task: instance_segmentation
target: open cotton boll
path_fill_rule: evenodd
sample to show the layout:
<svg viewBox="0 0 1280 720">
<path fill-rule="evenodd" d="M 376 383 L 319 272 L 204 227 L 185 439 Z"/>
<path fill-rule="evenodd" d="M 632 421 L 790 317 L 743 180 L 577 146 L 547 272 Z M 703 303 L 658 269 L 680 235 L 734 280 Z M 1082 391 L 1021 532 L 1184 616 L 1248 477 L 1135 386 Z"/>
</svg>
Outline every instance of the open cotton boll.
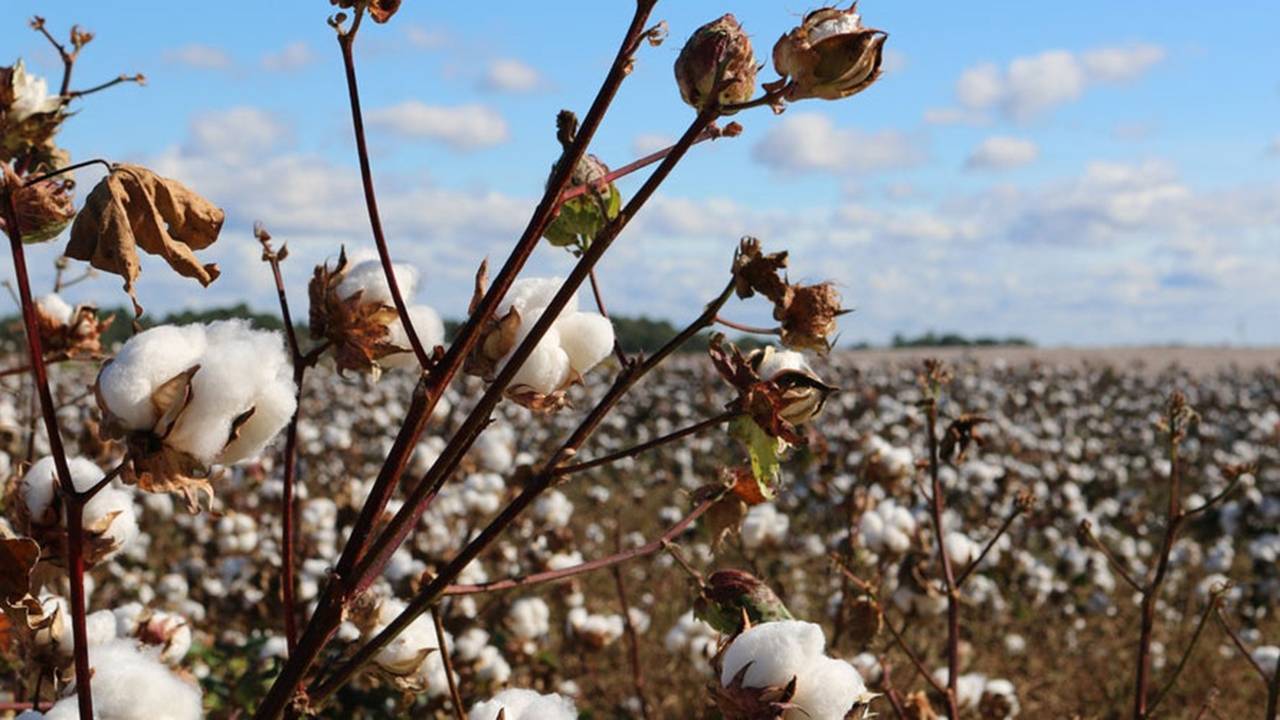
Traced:
<svg viewBox="0 0 1280 720">
<path fill-rule="evenodd" d="M 786 720 L 801 718 L 808 720 L 843 720 L 855 705 L 865 700 L 867 688 L 859 672 L 849 663 L 843 660 L 824 656 L 812 660 L 803 671 L 797 675 L 796 692 L 791 701 L 797 707 L 785 713 Z"/>
<path fill-rule="evenodd" d="M 522 320 L 528 323 L 533 323 L 550 303 L 564 282 L 564 278 L 556 277 L 548 278 L 526 278 L 518 279 L 512 284 L 496 312 L 496 317 L 503 317 L 513 308 L 519 312 Z M 570 299 L 561 313 L 561 317 L 576 312 L 578 308 L 578 300 L 576 292 Z"/>
<path fill-rule="evenodd" d="M 559 335 L 553 327 L 546 333 L 520 368 L 514 375 L 510 383 L 512 387 L 525 386 L 538 393 L 547 394 L 557 391 L 568 381 L 571 368 L 568 354 L 561 348 Z"/>
<path fill-rule="evenodd" d="M 358 253 L 349 260 L 351 264 L 337 288 L 338 295 L 345 299 L 358 292 L 362 292 L 361 303 L 371 303 L 375 302 L 390 306 L 394 303 L 380 260 L 376 255 L 365 259 L 371 253 Z M 410 297 L 415 293 L 419 275 L 416 268 L 407 264 L 393 263 L 392 267 L 402 299 Z"/>
<path fill-rule="evenodd" d="M 204 464 L 219 462 L 230 464 L 257 454 L 287 422 L 295 407 L 295 391 L 290 363 L 280 333 L 252 329 L 246 320 L 229 320 L 208 324 L 206 333 L 209 351 L 200 358 L 200 370 L 192 377 L 190 401 L 179 417 L 166 441 L 170 445 L 191 455 Z M 254 412 L 240 428 L 240 436 L 228 445 L 233 422 L 251 408 Z"/>
<path fill-rule="evenodd" d="M 812 372 L 803 354 L 795 351 L 773 348 L 771 352 L 764 353 L 760 365 L 757 370 L 759 376 L 767 380 L 772 379 L 780 373 L 789 371 Z"/>
<path fill-rule="evenodd" d="M 432 307 L 425 305 L 414 305 L 407 308 L 410 320 L 424 349 L 430 353 L 435 346 L 444 344 L 445 330 L 443 322 L 439 315 Z M 388 324 L 386 342 L 397 347 L 409 349 L 411 345 L 406 330 L 398 319 Z M 417 359 L 412 351 L 388 355 L 378 362 L 383 366 L 389 368 L 416 367 Z"/>
<path fill-rule="evenodd" d="M 577 720 L 578 711 L 572 699 L 558 694 L 543 695 L 531 690 L 515 688 L 510 688 L 499 693 L 489 700 L 478 703 L 473 706 L 468 716 L 468 720 L 495 720 L 501 711 L 505 720 Z"/>
<path fill-rule="evenodd" d="M 146 330 L 129 339 L 112 360 L 104 366 L 98 380 L 98 388 L 107 409 L 130 429 L 151 429 L 159 419 L 159 415 L 151 400 L 152 394 L 158 387 L 198 363 L 207 346 L 205 328 L 199 325 L 179 326 L 164 325 Z"/>
<path fill-rule="evenodd" d="M 51 293 L 37 299 L 36 303 L 43 312 L 64 325 L 69 324 L 74 313 L 72 306 L 67 303 L 62 297 L 55 293 Z"/>
<path fill-rule="evenodd" d="M 180 678 L 163 664 L 128 640 L 116 640 L 89 649 L 89 660 L 92 670 L 92 693 L 96 720 L 196 720 L 203 717 L 200 687 Z M 76 696 L 71 695 L 57 702 L 46 714 L 46 720 L 76 720 L 79 716 Z"/>
<path fill-rule="evenodd" d="M 523 640 L 534 640 L 547 634 L 550 630 L 550 610 L 545 601 L 537 597 L 521 598 L 514 602 L 508 612 L 508 625 L 515 636 Z"/>
<path fill-rule="evenodd" d="M 94 560 L 106 559 L 137 538 L 139 531 L 133 500 L 133 494 L 130 489 L 108 485 L 102 489 L 83 506 L 83 527 L 102 531 L 101 537 L 111 541 L 111 550 L 102 556 L 95 556 Z M 24 477 L 21 486 L 22 497 L 34 522 L 47 522 L 53 519 L 44 517 L 49 511 L 58 487 L 57 471 L 52 457 L 46 457 L 35 463 Z M 93 462 L 83 458 L 69 458 L 68 463 L 73 485 L 77 491 L 83 492 L 90 489 L 106 476 Z M 57 522 L 65 525 L 65 509 Z"/>
<path fill-rule="evenodd" d="M 944 546 L 951 564 L 962 570 L 978 558 L 981 552 L 981 548 L 977 543 L 961 532 L 957 531 L 951 531 L 944 537 Z"/>
<path fill-rule="evenodd" d="M 103 609 L 89 614 L 85 618 L 88 643 L 91 647 L 109 642 L 116 639 L 116 619 L 112 611 Z"/>
<path fill-rule="evenodd" d="M 738 636 L 725 652 L 722 662 L 721 685 L 728 686 L 743 667 L 751 663 L 743 678 L 743 687 L 784 686 L 808 666 L 811 660 L 822 655 L 825 645 L 825 639 L 821 626 L 803 621 L 778 621 L 755 625 Z"/>
<path fill-rule="evenodd" d="M 392 675 L 412 678 L 412 685 L 425 689 L 430 697 L 440 696 L 447 691 L 447 679 L 438 647 L 433 618 L 430 613 L 424 613 L 416 618 L 391 642 L 380 650 L 373 658 L 374 663 Z M 388 598 L 379 605 L 376 625 L 367 636 L 372 637 L 381 631 L 402 612 L 406 609 L 405 603 L 395 598 Z M 452 636 L 445 632 L 446 647 L 452 643 Z"/>
<path fill-rule="evenodd" d="M 560 345 L 568 356 L 571 368 L 578 374 L 584 374 L 594 367 L 612 352 L 615 337 L 613 326 L 609 319 L 597 313 L 585 312 L 577 312 L 572 314 L 562 315 L 555 325 L 560 337 Z"/>
</svg>

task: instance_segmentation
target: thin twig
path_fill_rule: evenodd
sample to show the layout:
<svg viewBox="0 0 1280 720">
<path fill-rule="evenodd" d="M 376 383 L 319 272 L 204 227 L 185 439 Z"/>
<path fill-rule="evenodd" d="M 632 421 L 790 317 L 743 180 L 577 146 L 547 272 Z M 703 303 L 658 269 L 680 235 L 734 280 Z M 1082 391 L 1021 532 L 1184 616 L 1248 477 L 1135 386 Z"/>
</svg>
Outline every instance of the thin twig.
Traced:
<svg viewBox="0 0 1280 720">
<path fill-rule="evenodd" d="M 109 162 L 103 159 L 95 158 L 66 166 L 41 175 L 25 179 L 22 187 L 28 187 L 40 182 L 86 167 L 97 164 L 103 165 L 109 172 L 113 170 L 113 165 Z"/>
<path fill-rule="evenodd" d="M 593 183 L 573 186 L 567 189 L 560 195 L 559 204 L 563 205 L 566 202 L 593 190 L 601 191 L 616 180 L 662 160 L 673 151 L 674 145 L 650 154 L 608 173 Z M 726 134 L 709 127 L 702 135 L 695 139 L 694 144 L 722 137 Z"/>
<path fill-rule="evenodd" d="M 1167 682 L 1151 701 L 1146 711 L 1148 715 L 1152 714 L 1160 703 L 1174 687 L 1179 676 L 1185 667 L 1201 636 L 1203 630 L 1215 608 L 1220 604 L 1221 594 L 1215 594 L 1211 599 L 1200 619 L 1182 656 Z"/>
<path fill-rule="evenodd" d="M 126 82 L 134 82 L 140 84 L 145 83 L 145 78 L 142 74 L 128 75 L 123 74 L 113 79 L 92 87 L 83 90 L 71 91 L 65 95 L 70 99 L 74 99 L 92 94 Z"/>
<path fill-rule="evenodd" d="M 659 437 L 601 457 L 569 465 L 561 466 L 553 471 L 556 476 L 566 476 L 611 463 L 629 457 L 635 456 L 652 449 L 720 425 L 741 415 L 741 411 L 727 411 L 720 414 Z"/>
<path fill-rule="evenodd" d="M 937 692 L 944 697 L 948 695 L 948 689 L 937 681 L 907 644 L 900 631 L 890 621 L 884 624 L 889 630 L 896 644 L 907 656 L 917 671 L 933 688 Z"/>
<path fill-rule="evenodd" d="M 1103 555 L 1113 570 L 1137 593 L 1145 593 L 1146 588 L 1133 577 L 1119 559 L 1101 539 L 1094 533 L 1090 522 L 1086 520 L 1080 524 L 1079 532 L 1085 539 L 1093 544 Z"/>
<path fill-rule="evenodd" d="M 959 593 L 953 566 L 946 549 L 943 525 L 944 497 L 940 476 L 937 424 L 938 415 L 936 382 L 930 378 L 929 398 L 925 401 L 927 438 L 932 499 L 931 506 L 931 519 L 947 591 L 947 655 L 948 675 L 947 690 L 944 694 L 948 708 L 948 718 L 959 718 L 957 694 L 959 666 Z M 933 373 L 932 367 L 926 372 Z"/>
<path fill-rule="evenodd" d="M 452 661 L 446 639 L 442 618 L 444 610 L 442 606 L 437 606 L 435 610 L 431 612 L 439 651 L 445 671 L 452 707 L 456 720 L 466 720 L 462 700 L 457 687 Z"/>
<path fill-rule="evenodd" d="M 607 319 L 609 319 L 609 314 L 606 308 L 595 268 L 593 267 L 589 273 L 589 279 L 594 299 L 600 314 Z M 618 339 L 615 334 L 613 345 L 613 351 L 617 359 L 622 365 L 626 365 L 630 361 L 623 350 Z"/>
<path fill-rule="evenodd" d="M 995 534 L 987 543 L 977 558 L 971 561 L 956 579 L 957 588 L 962 588 L 965 582 L 981 564 L 999 540 L 1007 531 L 1014 521 L 1023 511 L 1023 504 L 1015 502 L 1014 507 Z"/>
<path fill-rule="evenodd" d="M 1243 641 L 1232 627 L 1223 614 L 1221 607 L 1216 607 L 1215 612 L 1215 619 L 1222 630 L 1226 633 L 1242 656 L 1246 659 L 1254 670 L 1262 680 L 1264 684 L 1269 683 L 1271 679 L 1254 657 L 1252 652 Z"/>
<path fill-rule="evenodd" d="M 627 638 L 630 662 L 632 667 L 632 681 L 635 694 L 639 700 L 641 716 L 644 720 L 648 720 L 650 716 L 649 708 L 645 692 L 645 684 L 639 649 L 639 636 L 631 616 L 631 607 L 628 599 L 624 576 L 621 565 L 615 565 L 611 568 L 624 622 L 625 634 Z M 621 529 L 620 522 L 615 521 L 615 545 L 618 552 L 622 552 Z"/>
<path fill-rule="evenodd" d="M 716 322 L 729 328 L 750 334 L 759 335 L 780 336 L 782 332 L 781 327 L 776 327 L 770 328 L 746 325 L 721 317 L 717 317 Z"/>
</svg>

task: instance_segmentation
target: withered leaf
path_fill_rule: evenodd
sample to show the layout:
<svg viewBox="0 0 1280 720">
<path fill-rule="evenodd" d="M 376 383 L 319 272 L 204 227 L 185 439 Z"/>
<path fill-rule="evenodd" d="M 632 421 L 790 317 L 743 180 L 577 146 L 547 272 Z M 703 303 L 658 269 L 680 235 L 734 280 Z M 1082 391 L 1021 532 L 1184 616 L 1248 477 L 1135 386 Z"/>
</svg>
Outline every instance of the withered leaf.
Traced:
<svg viewBox="0 0 1280 720">
<path fill-rule="evenodd" d="M 39 544 L 30 537 L 0 539 L 0 596 L 7 604 L 16 604 L 31 593 L 31 573 L 40 558 L 41 550 Z"/>
<path fill-rule="evenodd" d="M 368 8 L 371 18 L 378 23 L 386 23 L 397 12 L 401 5 L 401 0 L 372 0 L 369 4 Z"/>
<path fill-rule="evenodd" d="M 162 257 L 178 274 L 195 279 L 206 287 L 220 275 L 216 264 L 201 264 L 193 251 L 207 248 L 216 241 L 225 217 L 223 211 L 179 182 L 159 176 L 144 167 L 128 164 L 118 164 L 91 192 L 72 226 L 71 235 L 65 254 L 69 257 L 90 262 L 95 268 L 124 277 L 124 288 L 132 300 L 136 314 L 141 316 L 134 285 L 141 271 L 137 249 Z"/>
</svg>

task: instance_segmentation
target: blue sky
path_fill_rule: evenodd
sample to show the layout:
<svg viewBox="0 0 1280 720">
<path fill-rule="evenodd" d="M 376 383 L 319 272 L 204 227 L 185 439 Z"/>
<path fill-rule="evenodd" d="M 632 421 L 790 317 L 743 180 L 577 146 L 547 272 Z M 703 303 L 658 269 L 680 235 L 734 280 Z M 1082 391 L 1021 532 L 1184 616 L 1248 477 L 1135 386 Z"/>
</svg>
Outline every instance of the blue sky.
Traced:
<svg viewBox="0 0 1280 720">
<path fill-rule="evenodd" d="M 743 136 L 698 147 L 601 266 L 611 310 L 679 319 L 696 313 L 743 233 L 792 251 L 793 278 L 837 280 L 854 312 L 842 324 L 843 338 L 876 340 L 930 329 L 1030 337 L 1043 344 L 1095 345 L 1164 342 L 1277 344 L 1280 338 L 1280 51 L 1274 41 L 1275 7 L 1270 2 L 1166 3 L 895 2 L 864 0 L 863 20 L 890 33 L 886 77 L 850 101 L 797 103 L 778 118 L 765 110 L 742 115 Z M 275 300 L 248 228 L 260 219 L 294 251 L 286 267 L 294 301 L 302 304 L 311 267 L 338 248 L 368 246 L 338 51 L 322 0 L 255 4 L 251 15 L 220 3 L 9 1 L 0 10 L 0 44 L 56 84 L 61 72 L 56 56 L 25 21 L 41 12 L 59 37 L 75 22 L 98 34 L 76 66 L 74 88 L 126 72 L 147 74 L 147 87 L 124 86 L 88 99 L 60 137 L 73 156 L 141 162 L 189 183 L 229 212 L 224 238 L 209 253 L 225 274 L 206 292 L 151 263 L 144 266 L 140 297 L 153 310 L 239 301 L 271 310 Z M 553 117 L 560 107 L 586 110 L 631 12 L 627 2 L 505 3 L 500 12 L 463 3 L 408 2 L 389 25 L 362 28 L 357 55 L 379 193 L 395 256 L 418 265 L 426 277 L 417 298 L 456 318 L 465 308 L 470 276 L 483 255 L 497 261 L 518 234 L 555 156 Z M 670 23 L 668 42 L 642 51 L 592 151 L 615 167 L 679 134 L 691 117 L 672 81 L 671 64 L 691 30 L 731 10 L 751 34 L 760 59 L 810 5 L 766 2 L 666 2 L 653 15 Z M 531 261 L 530 273 L 565 273 L 571 258 L 546 247 Z M 119 301 L 118 283 L 106 277 L 75 288 L 74 297 Z M 57 244 L 33 251 L 45 285 Z M 768 309 L 751 303 L 731 312 L 745 321 L 766 321 Z M 97 178 L 83 172 L 82 192 Z"/>
</svg>

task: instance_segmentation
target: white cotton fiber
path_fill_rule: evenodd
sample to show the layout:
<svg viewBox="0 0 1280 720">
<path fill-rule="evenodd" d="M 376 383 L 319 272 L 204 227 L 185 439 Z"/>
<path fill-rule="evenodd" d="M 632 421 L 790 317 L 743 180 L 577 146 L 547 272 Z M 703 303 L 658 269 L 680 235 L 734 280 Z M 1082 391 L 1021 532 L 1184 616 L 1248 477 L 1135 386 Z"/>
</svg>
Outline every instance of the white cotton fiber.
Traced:
<svg viewBox="0 0 1280 720">
<path fill-rule="evenodd" d="M 88 642 L 90 647 L 107 643 L 116 639 L 116 619 L 111 610 L 100 610 L 86 615 L 86 626 Z"/>
<path fill-rule="evenodd" d="M 500 712 L 504 713 L 505 720 L 577 720 L 578 712 L 573 700 L 555 693 L 544 695 L 528 689 L 511 688 L 500 692 L 490 700 L 478 703 L 473 706 L 468 716 L 468 720 L 495 720 Z"/>
<path fill-rule="evenodd" d="M 193 376 L 191 400 L 165 442 L 207 464 L 218 462 L 230 464 L 256 455 L 287 422 L 295 407 L 295 392 L 290 361 L 279 333 L 253 330 L 246 320 L 229 320 L 196 327 L 206 331 L 208 351 L 200 358 L 200 370 Z M 228 445 L 233 421 L 252 407 L 255 412 L 241 428 L 238 439 Z"/>
<path fill-rule="evenodd" d="M 131 489 L 108 485 L 86 503 L 83 510 L 83 527 L 92 528 L 109 517 L 112 518 L 103 536 L 113 541 L 116 552 L 135 539 L 139 533 Z M 56 466 L 52 457 L 45 457 L 33 465 L 21 481 L 21 493 L 32 519 L 37 522 L 53 521 L 45 516 L 51 506 L 58 486 Z M 78 492 L 87 491 L 104 478 L 104 473 L 92 462 L 83 458 L 67 458 L 73 485 Z M 65 525 L 65 510 L 57 521 Z M 109 557 L 113 552 L 98 559 Z"/>
<path fill-rule="evenodd" d="M 770 347 L 765 349 L 757 371 L 758 375 L 762 378 L 768 380 L 774 379 L 778 374 L 788 371 L 798 371 L 812 373 L 803 355 L 798 352 Z"/>
<path fill-rule="evenodd" d="M 814 658 L 822 655 L 826 643 L 821 627 L 813 623 L 798 621 L 780 621 L 756 625 L 738 636 L 723 657 L 721 684 L 727 686 L 747 663 L 752 663 L 744 677 L 743 686 L 748 687 L 761 687 L 786 684 Z"/>
<path fill-rule="evenodd" d="M 196 720 L 203 717 L 200 688 L 195 684 L 184 681 L 148 653 L 139 649 L 131 640 L 117 640 L 89 648 L 89 658 L 92 669 L 92 691 L 96 720 Z M 58 702 L 46 715 L 46 720 L 75 720 L 79 716 L 76 697 L 72 694 Z"/>
<path fill-rule="evenodd" d="M 513 603 L 507 614 L 508 625 L 513 633 L 522 640 L 534 640 L 547 634 L 550 630 L 550 610 L 545 601 L 537 597 L 521 598 Z"/>
<path fill-rule="evenodd" d="M 798 677 L 796 692 L 791 701 L 798 707 L 787 712 L 786 718 L 801 717 L 811 720 L 842 720 L 867 690 L 861 675 L 851 664 L 843 660 L 829 657 L 820 657 L 813 660 Z"/>
<path fill-rule="evenodd" d="M 159 414 L 151 401 L 152 392 L 161 385 L 193 366 L 199 363 L 206 350 L 205 327 L 199 325 L 177 326 L 164 325 L 146 330 L 130 339 L 102 371 L 99 377 L 99 388 L 106 407 L 130 429 L 149 429 L 158 421 Z"/>
<path fill-rule="evenodd" d="M 784 720 L 842 720 L 855 705 L 867 701 L 867 689 L 859 672 L 846 661 L 828 657 L 823 654 L 825 639 L 819 625 L 800 621 L 781 621 L 756 625 L 738 636 L 724 653 L 721 685 L 728 686 L 741 669 L 751 663 L 743 678 L 743 687 L 785 686 L 795 677 L 796 687 L 792 702 L 797 706 L 784 714 Z"/>
<path fill-rule="evenodd" d="M 66 325 L 70 323 L 74 312 L 72 306 L 65 302 L 62 297 L 55 293 L 50 293 L 36 300 L 37 304 L 42 311 L 62 324 Z"/>
<path fill-rule="evenodd" d="M 425 305 L 412 305 L 407 310 L 412 324 L 424 349 L 430 354 L 433 348 L 444 343 L 444 324 L 438 313 L 432 307 Z M 412 351 L 408 335 L 403 326 L 398 319 L 389 324 L 386 338 L 386 342 L 397 347 L 403 348 L 409 351 L 388 355 L 380 360 L 379 364 L 387 368 L 414 367 L 418 362 Z"/>
<path fill-rule="evenodd" d="M 516 280 L 509 289 L 503 300 L 499 305 L 496 314 L 498 318 L 504 316 L 513 308 L 519 312 L 523 320 L 533 323 L 550 303 L 564 282 L 563 278 L 552 277 L 548 278 L 525 278 Z M 578 311 L 578 300 L 576 292 L 569 300 L 561 314 L 562 316 Z"/>
<path fill-rule="evenodd" d="M 388 672 L 398 675 L 415 675 L 427 689 L 427 694 L 432 697 L 440 696 L 447 691 L 447 679 L 438 648 L 434 622 L 430 613 L 424 613 L 416 618 L 393 640 L 381 649 L 374 657 L 373 661 Z M 368 636 L 372 637 L 381 631 L 406 609 L 406 603 L 394 598 L 387 598 L 379 604 L 377 623 Z M 445 633 L 446 646 L 452 643 L 452 637 Z"/>
<path fill-rule="evenodd" d="M 584 374 L 594 367 L 611 353 L 614 345 L 614 329 L 610 320 L 596 313 L 578 312 L 567 316 L 563 315 L 555 326 L 560 336 L 560 344 L 567 354 L 573 371 L 579 374 Z"/>
<path fill-rule="evenodd" d="M 511 380 L 510 387 L 526 386 L 536 392 L 546 394 L 556 391 L 568 381 L 571 369 L 568 355 L 560 346 L 560 336 L 553 327 L 543 337 Z"/>
<path fill-rule="evenodd" d="M 377 302 L 393 307 L 394 302 L 379 259 L 374 255 L 368 259 L 364 259 L 369 253 L 358 253 L 351 258 L 350 267 L 337 287 L 337 294 L 344 299 L 358 291 L 362 292 L 361 303 Z M 415 292 L 418 280 L 418 271 L 412 265 L 393 263 L 392 267 L 402 298 L 410 298 Z"/>
<path fill-rule="evenodd" d="M 981 547 L 962 532 L 956 531 L 951 531 L 944 537 L 944 545 L 949 560 L 958 573 L 967 567 L 978 558 L 981 552 Z"/>
</svg>

